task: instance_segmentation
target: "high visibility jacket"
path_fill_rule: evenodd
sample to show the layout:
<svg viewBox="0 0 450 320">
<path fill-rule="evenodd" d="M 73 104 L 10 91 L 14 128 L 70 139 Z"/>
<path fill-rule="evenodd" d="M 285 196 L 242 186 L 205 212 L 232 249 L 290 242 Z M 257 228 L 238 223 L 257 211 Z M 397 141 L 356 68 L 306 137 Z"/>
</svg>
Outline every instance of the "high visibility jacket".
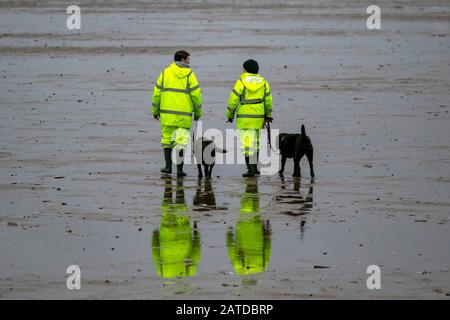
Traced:
<svg viewBox="0 0 450 320">
<path fill-rule="evenodd" d="M 234 235 L 232 230 L 227 232 L 227 247 L 229 257 L 238 275 L 245 275 L 263 272 L 267 269 L 271 253 L 271 238 L 270 231 L 264 228 L 264 224 L 259 213 L 259 197 L 256 190 L 249 186 L 245 194 L 242 195 L 241 199 L 240 216 L 236 225 L 236 230 Z"/>
<path fill-rule="evenodd" d="M 229 119 L 233 119 L 236 113 L 236 127 L 240 129 L 261 129 L 263 125 L 265 116 L 270 117 L 272 116 L 272 96 L 268 82 L 261 76 L 259 74 L 243 73 L 238 80 L 237 80 L 228 100 L 228 107 L 226 113 L 226 117 Z"/>
<path fill-rule="evenodd" d="M 161 125 L 174 126 L 187 128 L 191 127 L 193 111 L 198 119 L 202 113 L 201 107 L 202 101 L 201 90 L 197 79 L 191 68 L 173 62 L 169 67 L 164 70 L 159 76 L 155 84 L 152 99 L 152 114 L 160 116 Z"/>
</svg>

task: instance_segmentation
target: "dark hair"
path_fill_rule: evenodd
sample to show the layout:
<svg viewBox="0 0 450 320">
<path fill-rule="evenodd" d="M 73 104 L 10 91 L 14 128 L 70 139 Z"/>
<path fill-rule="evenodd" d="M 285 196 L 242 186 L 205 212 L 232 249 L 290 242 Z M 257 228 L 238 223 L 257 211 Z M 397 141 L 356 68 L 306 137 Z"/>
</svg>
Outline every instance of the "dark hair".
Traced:
<svg viewBox="0 0 450 320">
<path fill-rule="evenodd" d="M 174 61 L 181 61 L 183 59 L 187 59 L 190 55 L 187 51 L 183 50 L 179 50 L 181 51 L 177 51 L 174 56 Z"/>
</svg>

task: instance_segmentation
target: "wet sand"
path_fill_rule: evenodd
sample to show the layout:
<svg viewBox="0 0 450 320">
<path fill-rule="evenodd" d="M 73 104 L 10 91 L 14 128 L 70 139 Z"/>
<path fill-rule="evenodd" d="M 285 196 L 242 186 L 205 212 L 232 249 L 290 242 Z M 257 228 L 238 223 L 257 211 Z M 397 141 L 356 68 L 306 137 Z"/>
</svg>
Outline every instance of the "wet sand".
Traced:
<svg viewBox="0 0 450 320">
<path fill-rule="evenodd" d="M 0 93 L 0 298 L 63 299 L 206 299 L 349 299 L 448 299 L 450 295 L 450 121 L 450 5 L 444 0 L 427 2 L 411 1 L 378 1 L 382 11 L 382 30 L 366 30 L 365 2 L 349 1 L 284 2 L 254 1 L 242 6 L 238 1 L 198 1 L 188 5 L 170 1 L 164 4 L 129 1 L 81 1 L 82 30 L 66 30 L 65 2 L 50 0 L 44 5 L 34 1 L 14 2 L 1 0 L 0 5 Z M 274 127 L 286 132 L 299 132 L 303 122 L 314 144 L 316 180 L 313 184 L 304 158 L 301 181 L 292 178 L 293 162 L 288 161 L 284 182 L 277 176 L 262 176 L 255 179 L 242 179 L 243 165 L 216 165 L 209 191 L 199 193 L 195 166 L 186 166 L 188 177 L 180 184 L 160 178 L 162 162 L 159 125 L 150 114 L 153 81 L 178 48 L 186 48 L 192 55 L 192 63 L 203 90 L 204 106 L 203 128 L 233 128 L 225 122 L 226 101 L 244 60 L 252 57 L 260 62 L 261 74 L 269 80 L 274 96 Z M 164 229 L 164 195 L 172 189 L 174 202 L 188 218 L 191 233 L 196 222 L 200 242 L 200 256 L 194 276 L 166 279 L 159 276 L 152 252 L 153 231 Z M 266 272 L 239 276 L 227 250 L 227 232 L 244 224 L 240 216 L 247 202 L 252 203 L 257 223 L 271 230 L 266 236 Z M 81 290 L 67 290 L 65 268 L 73 263 L 81 267 Z M 381 290 L 366 289 L 366 267 L 373 264 L 381 266 Z"/>
</svg>

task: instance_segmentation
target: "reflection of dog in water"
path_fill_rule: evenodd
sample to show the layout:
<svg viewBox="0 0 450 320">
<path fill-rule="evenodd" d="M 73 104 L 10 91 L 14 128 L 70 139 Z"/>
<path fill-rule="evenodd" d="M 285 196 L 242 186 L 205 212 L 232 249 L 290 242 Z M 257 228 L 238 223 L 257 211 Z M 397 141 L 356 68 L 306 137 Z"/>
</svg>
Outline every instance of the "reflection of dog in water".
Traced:
<svg viewBox="0 0 450 320">
<path fill-rule="evenodd" d="M 211 180 L 207 179 L 204 182 L 204 189 L 202 192 L 202 180 L 198 179 L 195 195 L 193 201 L 193 205 L 199 207 L 192 210 L 197 211 L 206 211 L 218 209 L 216 205 L 216 201 L 211 182 Z"/>
<path fill-rule="evenodd" d="M 301 181 L 297 178 L 293 178 L 293 187 L 292 191 L 283 191 L 283 193 L 279 193 L 275 198 L 275 203 L 283 205 L 280 211 L 281 213 L 293 216 L 303 215 L 308 213 L 312 209 L 313 205 L 313 185 L 311 183 L 307 194 L 300 193 L 301 185 Z M 286 183 L 283 177 L 281 179 L 281 189 L 286 190 Z"/>
<path fill-rule="evenodd" d="M 198 172 L 198 176 L 199 178 L 203 177 L 202 169 L 201 167 L 203 164 L 204 170 L 204 176 L 207 178 L 211 178 L 212 172 L 215 162 L 216 151 L 219 152 L 226 153 L 226 150 L 221 149 L 217 147 L 214 141 L 208 139 L 203 137 L 201 137 L 195 140 L 194 147 L 194 153 L 197 164 Z"/>
</svg>

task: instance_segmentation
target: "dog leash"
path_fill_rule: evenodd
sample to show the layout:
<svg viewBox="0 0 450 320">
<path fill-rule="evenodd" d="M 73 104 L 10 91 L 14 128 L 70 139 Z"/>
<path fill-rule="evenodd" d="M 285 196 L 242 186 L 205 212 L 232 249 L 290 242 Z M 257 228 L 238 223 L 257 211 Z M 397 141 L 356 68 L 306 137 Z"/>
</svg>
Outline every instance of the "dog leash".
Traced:
<svg viewBox="0 0 450 320">
<path fill-rule="evenodd" d="M 263 126 L 267 129 L 268 144 L 273 153 L 279 154 L 279 151 L 274 150 L 272 146 L 271 139 L 271 135 L 270 122 L 266 121 Z"/>
<path fill-rule="evenodd" d="M 194 121 L 194 123 L 192 135 L 192 143 L 191 147 L 192 153 L 192 158 L 193 162 L 192 163 L 196 162 L 195 161 L 195 134 L 197 130 L 197 122 L 199 121 Z"/>
<path fill-rule="evenodd" d="M 272 149 L 271 139 L 271 135 L 270 122 L 265 122 L 264 124 L 267 130 L 268 142 L 269 145 Z"/>
</svg>

